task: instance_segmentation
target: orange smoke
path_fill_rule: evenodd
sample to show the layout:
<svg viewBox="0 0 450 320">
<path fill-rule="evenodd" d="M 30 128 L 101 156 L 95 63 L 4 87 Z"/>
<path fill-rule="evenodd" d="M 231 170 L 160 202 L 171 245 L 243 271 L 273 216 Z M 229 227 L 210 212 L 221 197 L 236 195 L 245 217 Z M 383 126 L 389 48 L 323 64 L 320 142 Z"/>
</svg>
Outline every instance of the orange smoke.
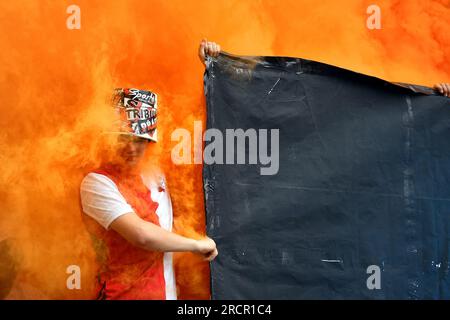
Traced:
<svg viewBox="0 0 450 320">
<path fill-rule="evenodd" d="M 114 87 L 135 87 L 159 92 L 158 134 L 159 140 L 147 161 L 160 163 L 166 174 L 174 205 L 175 229 L 178 233 L 197 236 L 205 231 L 203 195 L 200 165 L 175 166 L 170 159 L 170 151 L 174 144 L 169 138 L 175 128 L 185 128 L 193 132 L 193 122 L 205 120 L 202 78 L 203 67 L 197 57 L 197 47 L 202 37 L 217 41 L 226 51 L 237 54 L 297 56 L 321 61 L 391 80 L 428 85 L 441 81 L 450 81 L 450 67 L 446 60 L 450 53 L 450 0 L 421 1 L 377 0 L 320 1 L 306 0 L 273 1 L 239 0 L 104 1 L 94 0 L 56 1 L 3 1 L 0 5 L 0 41 L 2 48 L 0 55 L 0 92 L 2 99 L 0 123 L 0 157 L 2 168 L 0 174 L 1 215 L 0 226 L 0 298 L 92 299 L 96 264 L 91 241 L 82 223 L 78 195 L 78 185 L 84 169 L 98 163 L 97 151 L 98 133 L 108 126 L 112 118 L 111 110 L 106 101 Z M 209 266 L 190 254 L 179 254 L 176 260 L 177 281 L 180 298 L 209 299 Z M 366 29 L 366 7 L 376 3 L 381 7 L 382 30 Z M 74 264 L 80 266 L 82 275 L 81 290 L 67 290 L 66 285 L 66 267 Z M 66 9 L 71 3 L 81 7 L 81 30 L 67 30 L 66 25 Z"/>
</svg>

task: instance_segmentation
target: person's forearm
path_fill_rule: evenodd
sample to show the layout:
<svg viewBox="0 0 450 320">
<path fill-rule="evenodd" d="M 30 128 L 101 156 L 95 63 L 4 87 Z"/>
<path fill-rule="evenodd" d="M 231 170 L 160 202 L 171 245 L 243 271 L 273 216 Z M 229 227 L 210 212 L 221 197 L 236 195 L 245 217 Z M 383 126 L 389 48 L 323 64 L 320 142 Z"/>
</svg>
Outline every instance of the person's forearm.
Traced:
<svg viewBox="0 0 450 320">
<path fill-rule="evenodd" d="M 149 250 L 159 251 L 166 252 L 185 252 L 189 251 L 193 252 L 197 251 L 196 240 L 190 238 L 184 237 L 174 233 L 168 231 L 154 224 L 150 223 L 146 223 L 145 225 L 141 227 L 140 234 L 141 234 L 140 239 L 136 245 L 144 249 Z"/>
</svg>

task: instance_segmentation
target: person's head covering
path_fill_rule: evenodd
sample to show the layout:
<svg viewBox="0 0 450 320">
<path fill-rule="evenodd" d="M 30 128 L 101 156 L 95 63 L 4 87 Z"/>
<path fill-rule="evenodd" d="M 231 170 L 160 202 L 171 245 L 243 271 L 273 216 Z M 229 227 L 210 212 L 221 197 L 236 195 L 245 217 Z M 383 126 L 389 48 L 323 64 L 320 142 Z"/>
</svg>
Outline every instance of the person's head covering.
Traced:
<svg viewBox="0 0 450 320">
<path fill-rule="evenodd" d="M 120 88 L 115 90 L 113 98 L 113 105 L 117 110 L 119 118 L 117 126 L 119 134 L 126 134 L 154 141 L 157 141 L 156 117 L 157 109 L 157 96 L 154 92 L 130 88 Z"/>
</svg>

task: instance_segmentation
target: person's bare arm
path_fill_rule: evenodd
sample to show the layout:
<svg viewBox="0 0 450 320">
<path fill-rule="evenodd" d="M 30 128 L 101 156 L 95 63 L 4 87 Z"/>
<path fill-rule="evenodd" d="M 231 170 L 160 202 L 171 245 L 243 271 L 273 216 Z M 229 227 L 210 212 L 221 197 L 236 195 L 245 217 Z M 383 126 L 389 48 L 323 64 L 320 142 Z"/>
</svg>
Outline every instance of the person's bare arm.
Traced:
<svg viewBox="0 0 450 320">
<path fill-rule="evenodd" d="M 198 52 L 199 57 L 202 63 L 205 64 L 206 56 L 208 55 L 212 57 L 216 57 L 220 54 L 221 50 L 221 46 L 214 42 L 208 41 L 205 39 L 203 39 L 200 44 Z"/>
<path fill-rule="evenodd" d="M 441 94 L 447 97 L 450 97 L 450 83 L 439 83 L 434 86 L 434 89 L 440 93 Z"/>
<path fill-rule="evenodd" d="M 215 242 L 209 238 L 197 240 L 184 237 L 168 231 L 152 223 L 146 221 L 137 216 L 134 212 L 130 212 L 119 217 L 111 223 L 110 228 L 117 232 L 128 241 L 135 246 L 148 250 L 167 252 L 191 252 L 199 254 L 203 256 L 205 260 L 211 261 L 216 257 L 218 253 Z"/>
</svg>

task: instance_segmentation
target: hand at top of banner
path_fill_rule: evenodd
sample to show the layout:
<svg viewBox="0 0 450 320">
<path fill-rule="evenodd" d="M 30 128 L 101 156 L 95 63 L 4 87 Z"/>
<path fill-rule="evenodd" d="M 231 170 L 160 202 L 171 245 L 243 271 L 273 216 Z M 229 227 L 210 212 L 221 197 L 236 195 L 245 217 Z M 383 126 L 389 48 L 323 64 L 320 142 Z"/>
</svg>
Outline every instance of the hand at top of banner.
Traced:
<svg viewBox="0 0 450 320">
<path fill-rule="evenodd" d="M 221 47 L 217 43 L 209 41 L 206 40 L 208 39 L 203 39 L 200 44 L 198 53 L 200 59 L 203 64 L 205 64 L 206 56 L 208 55 L 212 57 L 216 57 L 220 54 L 221 50 Z"/>
<path fill-rule="evenodd" d="M 439 83 L 434 86 L 434 89 L 440 93 L 441 94 L 445 96 L 450 97 L 450 83 Z"/>
</svg>

